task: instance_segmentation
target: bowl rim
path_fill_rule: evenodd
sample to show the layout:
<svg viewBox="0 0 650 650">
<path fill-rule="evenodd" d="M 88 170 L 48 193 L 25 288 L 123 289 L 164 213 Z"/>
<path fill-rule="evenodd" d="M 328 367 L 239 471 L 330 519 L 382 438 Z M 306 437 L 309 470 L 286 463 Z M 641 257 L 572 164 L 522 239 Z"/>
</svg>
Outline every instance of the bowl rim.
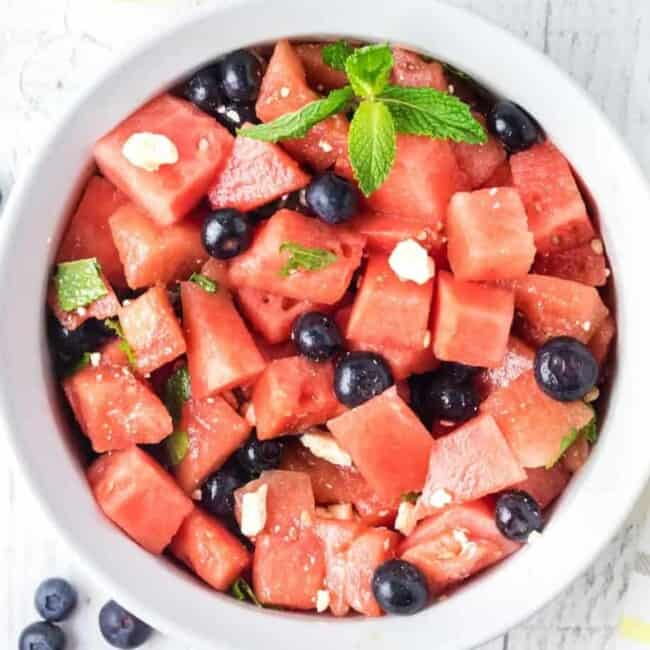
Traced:
<svg viewBox="0 0 650 650">
<path fill-rule="evenodd" d="M 228 620 L 214 637 L 210 612 L 190 613 L 199 629 L 187 629 L 175 598 L 161 598 L 151 605 L 142 595 L 148 588 L 135 585 L 131 576 L 123 576 L 109 558 L 102 558 L 73 525 L 62 524 L 64 508 L 47 489 L 34 458 L 21 434 L 28 429 L 15 412 L 20 396 L 5 371 L 0 378 L 0 413 L 17 466 L 56 530 L 85 565 L 96 582 L 109 588 L 117 599 L 160 630 L 202 646 L 221 640 L 230 647 L 247 647 L 253 638 L 274 647 L 289 646 L 307 623 L 324 648 L 334 642 L 373 648 L 386 647 L 406 638 L 418 648 L 431 643 L 428 621 L 435 622 L 442 635 L 436 642 L 439 649 L 465 648 L 498 636 L 550 601 L 589 565 L 621 525 L 641 493 L 650 474 L 650 461 L 635 460 L 630 453 L 615 455 L 610 435 L 604 435 L 591 461 L 571 485 L 560 506 L 580 517 L 579 508 L 584 508 L 582 523 L 599 511 L 579 490 L 603 465 L 607 452 L 630 468 L 628 483 L 613 479 L 611 485 L 591 486 L 604 503 L 608 521 L 582 543 L 582 555 L 566 547 L 556 532 L 560 527 L 551 519 L 542 543 L 519 553 L 502 566 L 468 585 L 456 596 L 405 622 L 394 618 L 371 620 L 333 620 L 256 610 L 197 589 L 194 581 L 178 580 L 179 596 L 206 605 L 209 597 L 216 614 L 220 609 Z M 403 17 L 405 5 L 414 15 L 442 20 L 446 24 L 476 33 L 501 52 L 517 52 L 517 58 L 535 67 L 537 76 L 551 80 L 575 110 L 579 109 L 593 126 L 597 143 L 622 169 L 636 203 L 650 206 L 650 194 L 642 172 L 615 131 L 584 91 L 543 54 L 503 29 L 466 10 L 430 0 L 402 0 L 399 16 L 388 0 L 358 0 L 353 9 L 343 0 L 331 0 L 331 11 L 371 8 L 385 20 L 389 15 L 398 26 L 382 27 L 375 16 L 376 29 L 361 30 L 329 29 L 338 20 L 328 16 L 319 25 L 318 35 L 343 35 L 371 40 L 391 39 L 436 54 L 494 86 L 490 77 L 482 74 L 488 63 L 478 64 L 478 45 L 465 45 L 467 60 L 446 55 L 442 45 L 431 46 L 431 37 L 414 23 L 415 17 Z M 28 233 L 23 223 L 32 192 L 52 164 L 52 149 L 61 146 L 61 135 L 75 129 L 75 120 L 107 93 L 126 74 L 151 62 L 155 56 L 164 56 L 163 45 L 187 40 L 191 33 L 206 37 L 204 26 L 219 19 L 234 25 L 250 20 L 253 12 L 271 22 L 274 18 L 262 0 L 232 0 L 221 5 L 205 7 L 124 52 L 93 81 L 63 113 L 10 193 L 0 226 L 0 272 L 5 278 L 16 266 L 14 246 L 19 249 Z M 625 335 L 619 343 L 619 358 L 625 363 L 612 390 L 612 407 L 606 423 L 624 421 L 618 397 L 625 394 L 625 409 L 640 415 L 640 406 L 633 408 L 633 398 L 643 396 L 632 374 L 650 355 L 641 349 L 631 350 L 628 342 L 641 341 L 642 330 L 629 315 L 631 272 L 621 266 L 615 273 L 616 280 L 625 279 L 618 297 L 618 327 Z M 271 28 L 250 24 L 250 34 L 268 34 L 268 38 L 228 37 L 242 45 L 289 36 L 318 36 L 312 31 L 292 28 L 287 25 L 304 24 L 293 14 L 304 11 L 314 16 L 319 4 L 313 1 L 283 0 L 273 8 L 283 14 Z M 155 575 L 161 563 L 130 547 L 135 545 L 109 529 L 101 531 L 102 540 L 112 543 L 116 558 L 142 563 L 142 575 Z M 632 234 L 625 230 L 621 241 L 612 237 L 608 218 L 603 220 L 603 234 L 613 258 L 622 260 L 621 248 L 626 248 L 626 256 L 639 263 L 644 259 Z M 510 63 L 498 81 L 516 101 L 521 94 L 514 82 L 521 63 Z M 168 79 L 145 84 L 127 103 L 135 107 L 170 83 Z M 43 336 L 41 331 L 41 348 L 31 368 L 40 368 L 39 382 L 47 383 Z M 0 342 L 3 368 L 16 368 L 16 359 L 5 339 Z M 482 629 L 459 625 L 468 611 L 482 613 Z M 24 313 L 39 313 L 44 292 L 44 277 L 33 281 L 42 293 L 34 292 L 30 305 L 39 296 L 38 309 L 33 305 Z M 534 583 L 533 595 L 505 595 L 504 584 L 521 588 Z M 574 144 L 568 155 L 583 176 L 584 157 Z M 540 94 L 538 106 L 524 105 L 537 115 L 550 112 Z M 535 560 L 563 557 L 553 571 L 543 562 L 536 567 Z M 438 31 L 439 42 L 447 42 L 448 52 L 455 52 L 451 38 Z M 51 395 L 36 395 L 40 407 L 50 403 Z M 492 595 L 496 602 L 481 603 L 481 590 Z M 169 567 L 160 581 L 167 583 L 175 571 Z M 177 71 L 179 75 L 202 63 L 198 61 Z M 601 188 L 593 188 L 586 173 L 589 188 L 597 198 Z M 6 290 L 0 298 L 5 308 L 9 304 Z M 483 54 L 491 63 L 496 61 L 491 51 Z M 403 27 L 405 38 L 391 38 Z M 246 624 L 247 640 L 238 637 Z M 269 625 L 273 625 L 273 639 L 269 639 Z M 176 69 L 173 63 L 165 62 L 165 68 Z M 25 407 L 21 404 L 20 415 L 26 417 Z M 233 49 L 223 46 L 217 54 Z"/>
</svg>

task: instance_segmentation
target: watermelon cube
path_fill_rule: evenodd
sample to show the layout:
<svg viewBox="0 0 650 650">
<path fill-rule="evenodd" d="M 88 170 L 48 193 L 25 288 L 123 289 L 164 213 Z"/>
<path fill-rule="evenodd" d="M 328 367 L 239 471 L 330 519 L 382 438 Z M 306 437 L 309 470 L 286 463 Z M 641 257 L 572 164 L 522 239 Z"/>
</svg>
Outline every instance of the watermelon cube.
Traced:
<svg viewBox="0 0 650 650">
<path fill-rule="evenodd" d="M 196 206 L 209 189 L 231 150 L 233 138 L 224 127 L 190 103 L 167 94 L 163 94 L 138 110 L 95 144 L 94 153 L 97 164 L 104 175 L 133 201 L 150 214 L 153 220 L 161 226 L 169 225 L 181 220 Z M 164 164 L 155 172 L 135 166 L 123 154 L 123 146 L 132 135 L 144 132 L 166 136 L 178 150 L 178 161 L 173 164 Z"/>
<path fill-rule="evenodd" d="M 533 269 L 535 274 L 554 276 L 596 287 L 603 286 L 607 283 L 609 272 L 600 240 L 592 240 L 592 242 L 567 250 L 541 254 L 537 256 Z"/>
<path fill-rule="evenodd" d="M 484 183 L 482 187 L 486 188 L 501 187 L 513 187 L 514 185 L 510 163 L 507 158 L 501 165 L 495 169 L 493 173 Z"/>
<path fill-rule="evenodd" d="M 106 516 L 142 547 L 155 554 L 160 554 L 167 546 L 193 508 L 192 502 L 178 487 L 171 476 L 147 454 L 136 446 L 104 455 L 93 462 L 87 472 L 87 477 L 97 503 Z"/>
<path fill-rule="evenodd" d="M 484 397 L 503 387 L 507 386 L 518 377 L 525 372 L 533 368 L 535 356 L 535 351 L 523 341 L 516 337 L 511 336 L 508 342 L 506 352 L 501 365 L 495 368 L 488 368 L 481 371 L 477 377 L 477 382 Z"/>
<path fill-rule="evenodd" d="M 520 545 L 505 538 L 496 527 L 494 519 L 494 509 L 484 501 L 478 501 L 453 506 L 421 522 L 413 533 L 406 538 L 400 548 L 401 558 L 416 565 L 428 579 L 430 590 L 433 594 L 439 594 L 458 583 L 494 564 L 519 549 Z"/>
<path fill-rule="evenodd" d="M 444 92 L 448 92 L 448 83 L 442 65 L 435 61 L 425 61 L 416 53 L 400 48 L 392 48 L 394 63 L 391 73 L 391 83 L 407 87 L 429 87 Z"/>
<path fill-rule="evenodd" d="M 48 290 L 47 301 L 50 308 L 63 327 L 70 331 L 75 330 L 90 318 L 95 318 L 99 320 L 103 320 L 115 316 L 118 312 L 120 308 L 119 302 L 105 274 L 101 273 L 101 277 L 107 290 L 107 295 L 94 301 L 85 307 L 79 308 L 72 311 L 65 311 L 60 308 L 57 290 L 54 281 L 51 282 Z"/>
<path fill-rule="evenodd" d="M 259 490 L 262 485 L 267 485 L 266 509 L 267 513 L 265 526 L 262 532 L 275 536 L 295 539 L 299 531 L 310 527 L 313 523 L 315 515 L 315 502 L 310 477 L 305 473 L 281 470 L 264 471 L 258 479 L 252 481 L 235 491 L 235 514 L 237 521 L 241 526 L 242 516 L 243 495 Z"/>
<path fill-rule="evenodd" d="M 309 103 L 319 99 L 319 95 L 307 85 L 306 72 L 299 57 L 288 40 L 279 40 L 276 45 L 263 78 L 256 106 L 256 113 L 263 122 L 268 122 L 276 119 L 283 115 L 299 110 Z M 347 151 L 348 122 L 343 115 L 336 115 L 316 124 L 303 138 L 282 141 L 282 146 L 297 160 L 310 166 L 319 171 L 323 171 L 333 165 L 337 159 Z"/>
<path fill-rule="evenodd" d="M 122 288 L 126 286 L 122 265 L 109 228 L 109 217 L 129 199 L 101 176 L 95 175 L 90 178 L 77 208 L 70 220 L 57 253 L 56 263 L 96 257 L 104 274 L 112 286 Z"/>
<path fill-rule="evenodd" d="M 250 288 L 243 287 L 237 291 L 237 301 L 241 310 L 254 329 L 261 334 L 270 343 L 278 343 L 289 340 L 292 326 L 297 317 L 309 311 L 319 310 L 320 306 L 309 301 L 289 298 Z"/>
<path fill-rule="evenodd" d="M 601 366 L 605 363 L 608 358 L 609 354 L 616 332 L 616 325 L 614 319 L 610 313 L 594 333 L 588 344 L 588 346 L 596 359 Z"/>
<path fill-rule="evenodd" d="M 406 347 L 387 344 L 368 343 L 364 341 L 347 340 L 349 350 L 372 352 L 381 355 L 388 364 L 393 374 L 393 378 L 397 381 L 408 378 L 412 374 L 421 374 L 433 370 L 439 365 L 439 361 L 434 357 L 430 346 L 425 347 Z"/>
<path fill-rule="evenodd" d="M 528 214 L 529 226 L 535 237 L 535 243 L 538 251 L 545 252 L 570 249 L 593 239 L 595 233 L 584 202 L 569 165 L 562 153 L 549 141 L 534 146 L 526 151 L 513 155 L 510 160 L 514 184 L 520 193 Z"/>
<path fill-rule="evenodd" d="M 528 230 L 526 212 L 517 191 L 511 188 L 491 188 L 468 193 L 464 192 L 455 194 L 450 202 L 447 215 L 448 259 L 456 279 L 488 282 L 522 277 L 528 273 L 535 257 L 535 247 L 532 234 Z"/>
<path fill-rule="evenodd" d="M 109 220 L 111 232 L 121 260 L 128 285 L 132 290 L 158 284 L 165 285 L 174 281 L 186 279 L 191 273 L 200 269 L 207 256 L 201 241 L 201 223 L 197 217 L 188 218 L 181 223 L 166 227 L 159 226 L 145 213 L 131 202 L 116 211 Z"/>
<path fill-rule="evenodd" d="M 497 138 L 489 134 L 487 142 L 482 144 L 456 143 L 452 144 L 458 165 L 466 180 L 468 188 L 474 190 L 482 187 L 492 178 L 495 173 L 506 161 L 507 157 L 504 147 Z M 484 119 L 475 113 L 474 117 L 484 124 Z"/>
<path fill-rule="evenodd" d="M 324 45 L 317 43 L 302 43 L 293 46 L 294 51 L 300 60 L 305 71 L 308 85 L 313 89 L 319 92 L 343 87 L 348 84 L 347 76 L 344 71 L 336 70 L 325 63 L 323 59 L 323 51 Z"/>
<path fill-rule="evenodd" d="M 221 468 L 226 461 L 247 439 L 251 429 L 250 424 L 243 418 L 220 396 L 201 399 L 190 398 L 183 406 L 181 419 L 178 426 L 179 430 L 188 433 L 188 452 L 174 469 L 177 481 L 186 493 L 190 494 L 198 487 L 214 472 Z"/>
<path fill-rule="evenodd" d="M 184 521 L 171 543 L 170 552 L 187 566 L 199 577 L 216 590 L 226 592 L 232 584 L 251 563 L 251 555 L 237 538 L 220 522 L 196 507 Z"/>
<path fill-rule="evenodd" d="M 532 274 L 513 283 L 516 309 L 522 315 L 528 326 L 527 335 L 536 345 L 541 345 L 549 339 L 558 336 L 571 336 L 585 343 L 589 341 L 608 316 L 609 312 L 596 289 L 573 281 L 547 276 Z"/>
<path fill-rule="evenodd" d="M 309 183 L 310 178 L 290 156 L 279 145 L 237 136 L 232 152 L 209 194 L 210 203 L 214 209 L 233 208 L 243 211 L 249 211 L 266 204 L 281 196 L 302 188 Z"/>
<path fill-rule="evenodd" d="M 496 421 L 522 466 L 526 468 L 544 467 L 552 464 L 559 458 L 564 438 L 574 430 L 579 430 L 588 424 L 594 417 L 593 409 L 582 401 L 570 402 L 559 402 L 546 395 L 538 386 L 531 369 L 521 375 L 507 386 L 491 394 L 480 406 L 480 413 L 491 415 Z"/>
<path fill-rule="evenodd" d="M 418 506 L 429 507 L 432 512 L 439 508 L 438 495 L 443 491 L 450 497 L 453 503 L 461 503 L 475 500 L 500 491 L 526 479 L 526 473 L 511 450 L 505 437 L 491 416 L 481 415 L 469 421 L 448 435 L 434 440 L 426 482 Z"/>
<path fill-rule="evenodd" d="M 231 261 L 229 273 L 230 282 L 237 287 L 248 287 L 291 298 L 333 305 L 341 299 L 349 285 L 355 270 L 360 264 L 365 241 L 362 236 L 342 226 L 332 226 L 289 210 L 279 210 L 259 231 L 249 249 Z M 282 271 L 292 254 L 288 251 L 280 251 L 280 247 L 287 243 L 294 243 L 306 248 L 316 248 L 333 253 L 336 259 L 319 270 L 297 269 L 289 274 Z"/>
<path fill-rule="evenodd" d="M 514 299 L 512 291 L 499 288 L 456 280 L 450 273 L 443 271 L 438 274 L 432 318 L 432 335 L 434 356 L 441 360 L 457 362 L 475 366 L 488 367 L 499 367 L 503 361 L 507 345 L 514 314 Z"/>
<path fill-rule="evenodd" d="M 202 267 L 200 273 L 213 280 L 221 288 L 230 289 L 228 274 L 229 265 L 227 261 L 210 257 Z"/>
<path fill-rule="evenodd" d="M 337 400 L 333 389 L 334 371 L 331 363 L 317 363 L 300 356 L 295 356 L 271 361 L 255 384 L 252 398 L 256 420 L 257 434 L 261 441 L 289 434 L 299 434 L 311 426 L 322 423 L 341 412 L 344 408 Z"/>
<path fill-rule="evenodd" d="M 571 478 L 571 473 L 564 467 L 562 463 L 558 463 L 549 469 L 542 467 L 526 469 L 527 479 L 518 484 L 513 486 L 513 489 L 524 491 L 533 497 L 542 508 L 548 507 L 555 499 L 561 495 Z"/>
<path fill-rule="evenodd" d="M 421 285 L 412 282 L 400 280 L 389 265 L 387 256 L 380 254 L 374 254 L 369 257 L 363 280 L 355 299 L 347 328 L 347 338 L 379 345 L 386 344 L 420 351 L 428 346 L 427 338 L 431 338 L 428 329 L 429 317 L 433 295 L 433 279 Z"/>
<path fill-rule="evenodd" d="M 433 444 L 430 434 L 410 408 L 398 395 L 396 389 L 392 387 L 376 397 L 328 422 L 327 426 L 339 443 L 350 455 L 354 463 L 371 487 L 384 499 L 398 499 L 406 492 L 422 490 L 426 477 L 428 460 Z"/>
<path fill-rule="evenodd" d="M 120 309 L 119 318 L 125 337 L 136 355 L 136 367 L 141 374 L 147 375 L 186 352 L 186 346 L 181 327 L 175 314 L 166 290 L 159 286 L 155 286 L 134 300 L 125 302 L 124 306 Z"/>
<path fill-rule="evenodd" d="M 137 444 L 151 444 L 158 443 L 173 431 L 172 421 L 165 407 L 148 385 L 136 377 L 125 367 L 101 365 L 97 367 L 89 366 L 77 372 L 64 380 L 63 387 L 77 420 L 86 436 L 90 439 L 94 450 L 99 453 L 124 449 Z"/>
<path fill-rule="evenodd" d="M 325 556 L 322 543 L 313 530 L 309 529 L 300 532 L 297 538 L 292 539 L 280 537 L 276 535 L 260 535 L 256 541 L 253 565 L 253 587 L 258 600 L 264 605 L 270 605 L 295 610 L 315 610 L 318 591 L 324 588 L 326 569 Z"/>
<path fill-rule="evenodd" d="M 378 617 L 383 613 L 373 594 L 372 581 L 375 571 L 381 564 L 396 557 L 400 538 L 399 534 L 386 528 L 372 528 L 363 533 L 353 540 L 346 553 L 345 597 L 350 607 L 355 611 L 370 617 Z"/>
</svg>

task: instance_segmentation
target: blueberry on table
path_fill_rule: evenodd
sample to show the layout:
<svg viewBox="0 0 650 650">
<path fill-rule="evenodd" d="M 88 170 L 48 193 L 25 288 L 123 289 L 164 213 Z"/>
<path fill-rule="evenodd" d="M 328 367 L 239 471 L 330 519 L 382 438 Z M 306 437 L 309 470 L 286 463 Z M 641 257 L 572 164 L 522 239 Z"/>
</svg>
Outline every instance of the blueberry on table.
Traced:
<svg viewBox="0 0 650 650">
<path fill-rule="evenodd" d="M 24 629 L 19 639 L 18 650 L 64 650 L 66 646 L 66 641 L 64 633 L 61 628 L 49 622 L 37 622 L 31 624 Z"/>
<path fill-rule="evenodd" d="M 578 400 L 584 397 L 594 386 L 598 380 L 599 370 L 598 363 L 587 346 L 573 338 L 564 336 L 551 339 L 537 350 L 535 360 L 535 378 L 540 388 L 548 395 L 555 400 L 565 402 Z"/>
<path fill-rule="evenodd" d="M 359 200 L 358 193 L 353 184 L 349 181 L 331 172 L 326 172 L 313 179 L 306 189 L 306 202 L 310 209 L 323 221 L 329 224 L 337 224 L 348 220 L 357 213 Z"/>
<path fill-rule="evenodd" d="M 489 131 L 497 137 L 510 152 L 515 153 L 526 150 L 543 140 L 543 136 L 540 128 L 534 119 L 523 109 L 512 101 L 503 100 L 494 105 L 487 117 L 487 124 Z"/>
<path fill-rule="evenodd" d="M 225 96 L 236 102 L 245 103 L 255 101 L 259 93 L 262 77 L 262 64 L 256 56 L 247 50 L 238 50 L 226 56 L 221 65 L 222 86 Z"/>
<path fill-rule="evenodd" d="M 275 469 L 279 466 L 284 448 L 284 442 L 280 439 L 276 439 L 261 441 L 253 436 L 237 451 L 236 456 L 237 461 L 242 469 L 251 479 L 259 476 L 262 472 Z"/>
<path fill-rule="evenodd" d="M 511 490 L 501 494 L 497 500 L 495 516 L 496 524 L 499 530 L 506 538 L 520 542 L 526 542 L 532 532 L 543 530 L 543 516 L 539 505 L 532 496 L 523 491 Z"/>
<path fill-rule="evenodd" d="M 378 354 L 367 352 L 349 352 L 336 363 L 334 382 L 334 388 L 337 399 L 344 405 L 352 408 L 358 406 L 383 392 L 394 383 L 392 373 L 386 361 Z"/>
<path fill-rule="evenodd" d="M 299 352 L 304 356 L 316 362 L 322 362 L 332 358 L 343 345 L 343 338 L 337 325 L 331 317 L 321 312 L 307 312 L 296 319 L 293 324 L 291 336 Z"/>
<path fill-rule="evenodd" d="M 429 598 L 429 592 L 426 578 L 416 566 L 404 560 L 394 559 L 384 563 L 375 570 L 372 581 L 372 587 L 373 593 L 379 605 L 385 612 L 400 615 L 411 615 L 420 611 L 427 605 Z"/>
<path fill-rule="evenodd" d="M 35 607 L 42 618 L 47 621 L 54 622 L 65 620 L 74 609 L 77 603 L 77 594 L 74 588 L 66 580 L 59 578 L 51 578 L 42 582 L 38 587 L 35 594 Z"/>
<path fill-rule="evenodd" d="M 246 216 L 237 210 L 233 209 L 221 209 L 209 213 L 205 218 L 202 229 L 202 241 L 205 249 L 210 256 L 219 259 L 229 259 L 238 255 L 243 252 L 250 246 L 252 239 L 252 228 Z"/>
<path fill-rule="evenodd" d="M 217 116 L 218 107 L 223 104 L 221 89 L 221 78 L 219 65 L 210 65 L 196 72 L 185 84 L 182 89 L 182 93 L 185 98 L 199 108 L 214 117 Z"/>
<path fill-rule="evenodd" d="M 147 641 L 152 631 L 148 625 L 113 601 L 109 601 L 101 609 L 99 615 L 99 622 L 100 630 L 104 638 L 111 646 L 122 649 L 129 649 L 138 647 Z"/>
<path fill-rule="evenodd" d="M 230 462 L 209 477 L 201 489 L 201 503 L 205 510 L 218 517 L 228 517 L 232 515 L 234 511 L 234 491 L 243 486 L 246 481 L 246 477 L 238 466 Z"/>
</svg>

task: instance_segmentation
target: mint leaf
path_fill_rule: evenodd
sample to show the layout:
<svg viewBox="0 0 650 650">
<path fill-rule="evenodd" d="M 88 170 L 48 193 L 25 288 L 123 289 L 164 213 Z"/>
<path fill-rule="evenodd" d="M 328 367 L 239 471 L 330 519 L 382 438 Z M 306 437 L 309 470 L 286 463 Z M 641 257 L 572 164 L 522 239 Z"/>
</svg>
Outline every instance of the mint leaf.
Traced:
<svg viewBox="0 0 650 650">
<path fill-rule="evenodd" d="M 401 497 L 401 501 L 404 502 L 414 504 L 416 503 L 422 492 L 411 491 L 411 492 L 404 493 Z"/>
<path fill-rule="evenodd" d="M 137 358 L 133 349 L 125 337 L 123 329 L 118 319 L 106 319 L 104 322 L 104 326 L 115 333 L 120 339 L 119 348 L 124 353 L 127 358 L 129 365 L 133 368 L 137 368 Z"/>
<path fill-rule="evenodd" d="M 596 424 L 596 418 L 594 417 L 589 423 L 580 429 L 572 428 L 568 434 L 562 438 L 558 455 L 546 465 L 546 469 L 550 469 L 556 465 L 556 464 L 568 450 L 574 444 L 583 436 L 592 444 L 596 442 L 598 436 Z"/>
<path fill-rule="evenodd" d="M 240 601 L 244 602 L 248 600 L 258 607 L 263 607 L 251 587 L 245 579 L 240 578 L 231 586 L 231 593 L 233 597 Z"/>
<path fill-rule="evenodd" d="M 218 284 L 210 278 L 202 274 L 197 273 L 193 273 L 188 280 L 196 284 L 206 291 L 210 293 L 215 293 L 218 289 Z"/>
<path fill-rule="evenodd" d="M 183 431 L 175 431 L 165 439 L 165 445 L 169 460 L 172 466 L 178 465 L 185 457 L 189 449 L 189 438 L 187 433 Z"/>
<path fill-rule="evenodd" d="M 340 40 L 338 41 L 324 46 L 322 50 L 322 58 L 325 64 L 336 70 L 343 71 L 345 70 L 345 64 L 347 60 L 354 52 L 354 48 L 344 40 Z"/>
<path fill-rule="evenodd" d="M 349 131 L 348 144 L 350 161 L 362 192 L 366 197 L 380 187 L 387 177 L 394 163 L 396 152 L 396 135 L 394 123 L 388 108 L 380 102 L 366 100 L 361 103 L 352 120 Z"/>
<path fill-rule="evenodd" d="M 596 418 L 594 417 L 589 424 L 584 427 L 581 431 L 582 433 L 590 444 L 595 444 L 598 439 L 598 432 L 597 427 Z"/>
<path fill-rule="evenodd" d="M 280 271 L 280 275 L 287 277 L 300 270 L 311 271 L 315 271 L 323 269 L 336 261 L 337 256 L 329 250 L 321 248 L 309 248 L 295 242 L 285 242 L 279 248 L 279 252 L 289 252 L 289 257 Z"/>
<path fill-rule="evenodd" d="M 385 44 L 371 45 L 356 49 L 347 59 L 345 65 L 345 70 L 351 85 L 356 95 L 365 98 L 372 98 L 380 94 L 386 86 L 394 63 L 392 51 L 386 43 Z"/>
<path fill-rule="evenodd" d="M 186 365 L 179 368 L 167 379 L 164 390 L 164 402 L 167 409 L 171 415 L 174 422 L 178 422 L 181 418 L 183 405 L 191 396 L 191 387 L 189 374 Z"/>
<path fill-rule="evenodd" d="M 59 305 L 62 310 L 67 312 L 84 307 L 107 295 L 108 290 L 100 274 L 101 268 L 96 258 L 89 258 L 58 264 L 54 279 Z"/>
<path fill-rule="evenodd" d="M 84 352 L 79 359 L 70 366 L 66 368 L 64 372 L 65 376 L 69 376 L 73 375 L 87 367 L 91 364 L 91 353 L 87 352 Z"/>
<path fill-rule="evenodd" d="M 473 116 L 468 105 L 452 95 L 430 88 L 412 88 L 388 85 L 379 98 L 389 109 L 393 118 L 396 130 L 401 133 L 420 135 L 474 144 L 487 143 L 487 135 L 484 128 Z"/>
<path fill-rule="evenodd" d="M 237 130 L 237 134 L 241 136 L 274 143 L 287 139 L 299 138 L 305 136 L 312 127 L 331 116 L 341 112 L 345 109 L 354 97 L 351 87 L 347 86 L 343 88 L 331 91 L 328 96 L 323 99 L 313 101 L 297 111 L 283 115 L 275 120 L 268 123 L 245 127 Z"/>
</svg>

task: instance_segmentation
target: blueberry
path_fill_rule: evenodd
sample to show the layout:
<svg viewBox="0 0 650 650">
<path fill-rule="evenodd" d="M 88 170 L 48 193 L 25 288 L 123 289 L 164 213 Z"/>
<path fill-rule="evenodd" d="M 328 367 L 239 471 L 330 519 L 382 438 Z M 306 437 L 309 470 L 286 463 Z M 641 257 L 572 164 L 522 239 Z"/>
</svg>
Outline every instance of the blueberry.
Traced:
<svg viewBox="0 0 650 650">
<path fill-rule="evenodd" d="M 239 466 L 232 462 L 230 462 L 210 476 L 201 488 L 201 504 L 210 513 L 218 517 L 228 517 L 232 515 L 234 510 L 234 491 L 243 486 L 247 480 Z"/>
<path fill-rule="evenodd" d="M 487 118 L 487 124 L 489 131 L 499 139 L 510 152 L 514 153 L 523 151 L 542 141 L 543 137 L 540 127 L 532 117 L 523 109 L 511 101 L 503 100 L 494 105 Z"/>
<path fill-rule="evenodd" d="M 260 60 L 253 54 L 246 50 L 238 50 L 225 57 L 221 64 L 222 85 L 225 96 L 236 102 L 243 103 L 255 101 L 259 92 L 262 76 L 262 66 Z"/>
<path fill-rule="evenodd" d="M 311 181 L 306 190 L 306 201 L 308 206 L 320 219 L 329 224 L 337 224 L 348 220 L 357 213 L 359 200 L 358 192 L 351 182 L 331 172 L 325 172 Z"/>
<path fill-rule="evenodd" d="M 497 526 L 501 533 L 509 539 L 520 542 L 526 542 L 533 531 L 541 531 L 543 527 L 543 516 L 539 505 L 532 496 L 523 491 L 511 490 L 501 494 L 497 500 L 495 516 Z"/>
<path fill-rule="evenodd" d="M 413 408 L 425 425 L 430 427 L 435 419 L 445 420 L 455 422 L 463 422 L 475 416 L 478 412 L 479 395 L 470 381 L 460 382 L 457 375 L 449 374 L 445 366 L 435 372 L 412 377 L 409 383 L 412 391 L 411 404 Z"/>
<path fill-rule="evenodd" d="M 343 338 L 337 325 L 331 317 L 323 313 L 314 311 L 303 314 L 294 321 L 291 336 L 293 341 L 301 354 L 314 361 L 321 362 L 332 358 L 343 345 Z"/>
<path fill-rule="evenodd" d="M 394 383 L 392 373 L 386 361 L 380 355 L 368 352 L 349 352 L 340 359 L 335 367 L 334 387 L 335 393 L 339 401 L 347 407 L 356 407 L 381 393 Z"/>
<path fill-rule="evenodd" d="M 238 255 L 243 252 L 249 247 L 252 240 L 252 228 L 246 216 L 242 213 L 233 209 L 222 209 L 209 213 L 204 221 L 202 231 L 202 242 L 209 255 L 218 259 L 229 259 Z"/>
<path fill-rule="evenodd" d="M 20 635 L 18 646 L 20 650 L 64 650 L 66 646 L 66 640 L 63 630 L 58 626 L 48 622 L 36 622 L 27 626 Z"/>
<path fill-rule="evenodd" d="M 66 580 L 59 578 L 51 578 L 42 582 L 38 587 L 35 594 L 35 606 L 41 617 L 47 621 L 56 622 L 66 619 L 76 606 L 77 600 L 77 594 L 74 588 Z"/>
<path fill-rule="evenodd" d="M 589 349 L 582 343 L 576 339 L 569 337 L 557 337 L 550 340 L 537 350 L 535 361 L 535 375 L 538 385 L 544 392 L 555 400 L 565 402 L 578 400 L 584 397 L 594 386 L 598 379 L 599 370 L 598 363 Z"/>
<path fill-rule="evenodd" d="M 223 104 L 221 89 L 221 78 L 219 65 L 210 65 L 196 72 L 185 84 L 182 90 L 183 96 L 199 108 L 214 117 L 216 117 L 218 108 Z"/>
<path fill-rule="evenodd" d="M 282 209 L 287 209 L 299 212 L 307 215 L 311 214 L 306 203 L 305 194 L 305 189 L 298 191 L 283 195 L 283 196 L 248 213 L 249 220 L 255 223 L 269 218 Z"/>
<path fill-rule="evenodd" d="M 375 570 L 372 581 L 372 588 L 374 596 L 382 609 L 388 613 L 400 615 L 411 615 L 419 612 L 427 605 L 429 598 L 427 580 L 419 568 L 404 560 L 394 559 L 384 563 Z"/>
<path fill-rule="evenodd" d="M 114 647 L 122 649 L 136 648 L 146 642 L 152 631 L 148 625 L 126 610 L 114 601 L 110 601 L 101 608 L 99 615 L 99 622 L 100 630 L 105 640 Z"/>
<path fill-rule="evenodd" d="M 237 104 L 233 102 L 226 101 L 219 104 L 213 114 L 216 119 L 234 135 L 236 130 L 248 123 L 257 125 L 260 121 L 256 114 L 254 105 L 250 104 Z"/>
<path fill-rule="evenodd" d="M 78 362 L 84 353 L 95 351 L 112 333 L 97 319 L 91 318 L 74 330 L 67 330 L 54 315 L 50 314 L 47 321 L 48 338 L 55 361 L 61 370 L 68 368 Z"/>
<path fill-rule="evenodd" d="M 438 370 L 439 373 L 443 374 L 452 382 L 460 384 L 468 382 L 476 375 L 479 370 L 479 368 L 455 362 L 443 362 Z"/>
<path fill-rule="evenodd" d="M 242 469 L 251 478 L 255 478 L 264 471 L 276 469 L 280 464 L 282 453 L 284 449 L 284 443 L 281 439 L 277 439 L 262 441 L 253 436 L 237 451 L 236 456 L 237 461 Z"/>
</svg>

